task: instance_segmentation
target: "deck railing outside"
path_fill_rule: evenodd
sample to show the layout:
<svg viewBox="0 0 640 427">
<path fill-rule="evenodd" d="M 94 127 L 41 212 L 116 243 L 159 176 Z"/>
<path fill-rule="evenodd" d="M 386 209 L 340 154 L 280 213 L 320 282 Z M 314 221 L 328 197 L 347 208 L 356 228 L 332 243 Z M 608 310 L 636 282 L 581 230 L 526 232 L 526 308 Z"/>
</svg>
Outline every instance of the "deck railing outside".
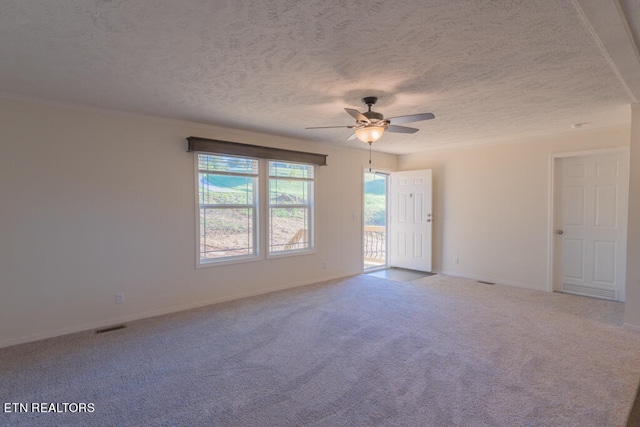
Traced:
<svg viewBox="0 0 640 427">
<path fill-rule="evenodd" d="M 369 264 L 378 265 L 386 263 L 386 226 L 381 226 L 365 225 L 364 230 L 364 253 L 365 263 Z"/>
</svg>

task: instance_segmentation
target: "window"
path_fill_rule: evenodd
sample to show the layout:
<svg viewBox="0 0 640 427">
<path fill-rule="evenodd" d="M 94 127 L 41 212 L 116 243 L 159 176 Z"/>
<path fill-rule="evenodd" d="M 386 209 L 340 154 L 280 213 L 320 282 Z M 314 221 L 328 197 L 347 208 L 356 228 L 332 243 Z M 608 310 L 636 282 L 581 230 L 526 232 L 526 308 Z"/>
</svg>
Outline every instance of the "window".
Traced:
<svg viewBox="0 0 640 427">
<path fill-rule="evenodd" d="M 269 161 L 269 248 L 269 254 L 297 251 L 305 251 L 313 249 L 312 241 L 314 173 L 314 165 L 291 163 L 276 161 Z"/>
<path fill-rule="evenodd" d="M 212 261 L 254 257 L 258 255 L 257 227 L 258 213 L 258 160 L 238 157 L 204 154 L 197 154 L 198 172 L 199 230 L 199 253 L 200 263 L 207 263 Z"/>
<path fill-rule="evenodd" d="M 282 255 L 312 251 L 313 244 L 314 165 L 290 162 L 266 160 L 218 154 L 198 153 L 196 158 L 198 174 L 197 181 L 199 219 L 198 224 L 198 265 L 238 260 L 257 259 L 263 253 L 270 255 Z"/>
</svg>

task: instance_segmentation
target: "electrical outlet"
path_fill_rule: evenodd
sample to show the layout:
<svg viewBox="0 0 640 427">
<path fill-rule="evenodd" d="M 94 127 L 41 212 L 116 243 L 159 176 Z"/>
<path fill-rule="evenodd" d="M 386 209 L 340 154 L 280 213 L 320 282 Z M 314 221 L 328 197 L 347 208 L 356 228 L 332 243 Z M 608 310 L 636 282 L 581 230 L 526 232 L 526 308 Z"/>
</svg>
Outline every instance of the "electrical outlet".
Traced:
<svg viewBox="0 0 640 427">
<path fill-rule="evenodd" d="M 460 261 L 459 257 L 456 257 L 455 260 L 455 264 L 458 265 Z"/>
<path fill-rule="evenodd" d="M 117 292 L 116 295 L 116 304 L 123 304 L 124 302 L 124 293 L 120 292 Z"/>
<path fill-rule="evenodd" d="M 323 270 L 326 270 L 327 268 L 327 262 L 323 262 L 322 265 Z"/>
</svg>

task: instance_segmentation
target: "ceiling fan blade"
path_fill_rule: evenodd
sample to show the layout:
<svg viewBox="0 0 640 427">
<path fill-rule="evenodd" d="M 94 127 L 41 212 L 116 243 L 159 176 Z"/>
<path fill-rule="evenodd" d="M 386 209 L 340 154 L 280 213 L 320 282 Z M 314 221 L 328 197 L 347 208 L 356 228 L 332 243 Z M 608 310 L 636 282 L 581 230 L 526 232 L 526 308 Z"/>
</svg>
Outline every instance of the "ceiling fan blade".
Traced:
<svg viewBox="0 0 640 427">
<path fill-rule="evenodd" d="M 430 113 L 423 113 L 419 114 L 400 116 L 386 119 L 392 124 L 402 124 L 425 120 L 434 119 L 435 118 L 434 114 Z"/>
<path fill-rule="evenodd" d="M 354 125 L 350 125 L 348 126 L 331 126 L 313 127 L 307 127 L 304 129 L 322 129 L 339 128 L 349 128 L 349 129 L 357 127 Z"/>
<path fill-rule="evenodd" d="M 411 133 L 415 133 L 420 129 L 410 127 L 394 125 L 389 125 L 386 129 L 386 131 L 392 132 L 403 133 L 408 133 L 413 134 Z"/>
<path fill-rule="evenodd" d="M 357 120 L 356 121 L 369 123 L 370 121 L 368 118 L 357 110 L 349 108 L 345 108 L 345 111 Z"/>
<path fill-rule="evenodd" d="M 356 134 L 354 133 L 345 140 L 348 141 L 356 139 Z"/>
</svg>

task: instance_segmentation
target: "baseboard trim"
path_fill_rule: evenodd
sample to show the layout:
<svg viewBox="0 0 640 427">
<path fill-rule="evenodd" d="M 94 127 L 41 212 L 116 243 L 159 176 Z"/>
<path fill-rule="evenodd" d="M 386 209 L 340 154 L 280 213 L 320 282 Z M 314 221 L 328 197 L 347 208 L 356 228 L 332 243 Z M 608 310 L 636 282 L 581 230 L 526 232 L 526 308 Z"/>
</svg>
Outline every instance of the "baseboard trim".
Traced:
<svg viewBox="0 0 640 427">
<path fill-rule="evenodd" d="M 23 344 L 75 333 L 90 331 L 110 326 L 159 316 L 217 304 L 230 301 L 246 298 L 299 287 L 341 279 L 354 276 L 359 273 L 354 274 L 340 274 L 316 279 L 312 279 L 274 287 L 253 292 L 247 292 L 174 306 L 123 316 L 114 317 L 99 321 L 86 323 L 30 335 L 0 340 L 0 348 Z"/>
<path fill-rule="evenodd" d="M 546 286 L 534 286 L 531 284 L 520 282 L 489 277 L 463 274 L 456 272 L 442 271 L 437 274 L 447 275 L 446 276 L 456 277 L 478 281 L 482 282 L 486 282 L 511 286 L 538 291 L 549 292 L 546 288 Z"/>
</svg>

